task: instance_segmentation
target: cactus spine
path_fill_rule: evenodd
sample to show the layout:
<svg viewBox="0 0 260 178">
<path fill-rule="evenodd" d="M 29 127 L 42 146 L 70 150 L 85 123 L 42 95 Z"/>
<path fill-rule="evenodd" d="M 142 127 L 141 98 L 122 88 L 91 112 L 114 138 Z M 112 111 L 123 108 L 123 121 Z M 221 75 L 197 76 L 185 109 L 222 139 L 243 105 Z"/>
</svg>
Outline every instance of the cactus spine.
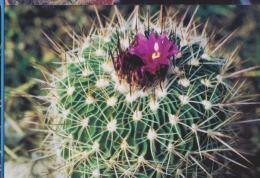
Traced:
<svg viewBox="0 0 260 178">
<path fill-rule="evenodd" d="M 183 21 L 173 20 L 171 12 L 163 17 L 161 11 L 152 16 L 140 15 L 137 6 L 128 19 L 124 19 L 117 9 L 115 9 L 115 18 L 99 28 L 93 28 L 88 36 L 74 41 L 78 46 L 64 53 L 65 60 L 55 74 L 50 74 L 51 78 L 49 94 L 50 98 L 49 117 L 48 124 L 54 140 L 58 158 L 64 159 L 68 176 L 73 177 L 136 177 L 140 178 L 151 177 L 213 177 L 215 171 L 218 167 L 217 157 L 229 160 L 225 153 L 231 151 L 241 156 L 241 154 L 231 147 L 230 138 L 236 134 L 226 129 L 229 123 L 233 121 L 237 114 L 236 108 L 229 104 L 239 93 L 228 78 L 227 74 L 235 61 L 235 54 L 224 56 L 218 53 L 220 45 L 215 45 L 207 38 L 205 28 L 199 33 L 192 17 L 188 25 L 184 25 Z M 142 54 L 152 49 L 149 64 L 143 61 Z M 140 61 L 133 67 L 133 60 Z M 166 61 L 160 63 L 159 59 Z M 216 162 L 210 164 L 206 161 Z M 168 47 L 168 51 L 162 51 Z"/>
</svg>

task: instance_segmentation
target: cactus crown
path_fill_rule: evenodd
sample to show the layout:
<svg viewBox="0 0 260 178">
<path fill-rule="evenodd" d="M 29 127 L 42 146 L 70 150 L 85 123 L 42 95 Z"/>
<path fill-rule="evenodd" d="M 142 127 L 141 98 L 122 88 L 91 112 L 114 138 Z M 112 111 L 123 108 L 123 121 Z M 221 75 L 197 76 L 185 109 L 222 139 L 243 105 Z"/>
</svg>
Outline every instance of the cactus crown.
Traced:
<svg viewBox="0 0 260 178">
<path fill-rule="evenodd" d="M 181 21 L 174 20 L 173 15 L 167 15 L 162 18 L 161 11 L 152 16 L 141 16 L 137 6 L 127 20 L 115 9 L 116 20 L 109 21 L 105 27 L 93 28 L 88 36 L 76 42 L 78 46 L 65 53 L 66 60 L 52 77 L 50 84 L 49 96 L 51 96 L 49 112 L 52 119 L 48 121 L 58 157 L 65 160 L 67 174 L 72 177 L 136 177 L 140 178 L 151 177 L 212 177 L 214 170 L 218 168 L 217 156 L 227 160 L 224 151 L 233 151 L 240 155 L 237 151 L 232 148 L 229 139 L 234 133 L 226 129 L 228 123 L 232 121 L 236 113 L 236 109 L 228 105 L 238 93 L 234 91 L 232 82 L 225 76 L 235 58 L 233 54 L 225 57 L 216 54 L 219 47 L 215 45 L 214 50 L 210 50 L 209 42 L 204 29 L 199 34 L 193 19 L 186 25 Z M 216 163 L 208 163 L 209 160 Z"/>
</svg>

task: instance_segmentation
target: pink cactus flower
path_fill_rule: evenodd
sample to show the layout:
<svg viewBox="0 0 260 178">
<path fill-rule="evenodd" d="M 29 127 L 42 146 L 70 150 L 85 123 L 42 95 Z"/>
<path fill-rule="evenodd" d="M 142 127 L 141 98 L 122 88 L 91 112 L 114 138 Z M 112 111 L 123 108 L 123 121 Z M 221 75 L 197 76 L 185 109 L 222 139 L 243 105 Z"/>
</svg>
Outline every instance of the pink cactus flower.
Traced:
<svg viewBox="0 0 260 178">
<path fill-rule="evenodd" d="M 132 55 L 135 55 L 141 58 L 144 64 L 145 65 L 141 67 L 143 71 L 147 71 L 152 74 L 156 74 L 162 64 L 163 65 L 169 66 L 170 64 L 170 58 L 177 55 L 176 54 L 180 51 L 174 41 L 170 41 L 165 33 L 158 35 L 154 32 L 151 32 L 151 33 L 147 39 L 143 34 L 139 33 L 137 34 L 134 42 L 132 46 L 130 46 L 129 51 Z"/>
<path fill-rule="evenodd" d="M 135 38 L 133 42 L 129 47 L 129 48 L 124 51 L 120 51 L 118 56 L 114 63 L 115 63 L 115 67 L 118 73 L 121 77 L 126 79 L 128 83 L 132 84 L 133 83 L 137 84 L 142 87 L 146 88 L 159 82 L 163 81 L 165 78 L 170 65 L 171 65 L 171 58 L 177 55 L 179 51 L 178 47 L 175 42 L 169 39 L 167 35 L 164 33 L 160 35 L 152 31 L 148 37 L 140 33 L 136 34 Z"/>
</svg>

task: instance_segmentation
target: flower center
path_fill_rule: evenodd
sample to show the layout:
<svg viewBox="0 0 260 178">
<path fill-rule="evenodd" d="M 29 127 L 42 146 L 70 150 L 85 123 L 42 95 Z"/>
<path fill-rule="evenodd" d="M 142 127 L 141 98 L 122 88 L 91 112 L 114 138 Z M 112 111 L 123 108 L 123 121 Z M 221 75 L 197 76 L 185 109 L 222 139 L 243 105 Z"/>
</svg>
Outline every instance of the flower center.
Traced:
<svg viewBox="0 0 260 178">
<path fill-rule="evenodd" d="M 154 45 L 154 51 L 156 51 L 152 54 L 152 58 L 153 60 L 159 58 L 160 57 L 159 46 L 157 42 L 155 42 Z"/>
</svg>

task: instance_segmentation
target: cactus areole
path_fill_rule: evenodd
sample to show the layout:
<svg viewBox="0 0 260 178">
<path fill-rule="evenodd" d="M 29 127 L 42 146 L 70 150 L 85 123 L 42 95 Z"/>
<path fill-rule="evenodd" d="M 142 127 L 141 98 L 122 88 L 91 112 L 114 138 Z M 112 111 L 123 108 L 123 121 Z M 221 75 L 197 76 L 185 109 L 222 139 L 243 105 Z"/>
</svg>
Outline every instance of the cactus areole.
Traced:
<svg viewBox="0 0 260 178">
<path fill-rule="evenodd" d="M 114 19 L 101 28 L 95 28 L 88 36 L 72 43 L 79 45 L 65 53 L 66 62 L 62 64 L 55 74 L 51 74 L 49 96 L 51 96 L 48 114 L 49 118 L 48 125 L 52 136 L 50 141 L 49 150 L 53 150 L 49 155 L 53 155 L 54 151 L 58 159 L 65 161 L 65 171 L 68 177 L 79 178 L 92 178 L 106 177 L 110 178 L 123 177 L 152 178 L 173 178 L 210 177 L 229 159 L 226 153 L 230 151 L 240 154 L 231 147 L 233 142 L 232 137 L 237 134 L 226 128 L 237 113 L 237 109 L 229 104 L 239 92 L 235 88 L 230 80 L 224 77 L 232 67 L 234 59 L 233 53 L 225 56 L 218 54 L 219 47 L 209 48 L 215 45 L 208 39 L 204 29 L 197 31 L 197 26 L 190 21 L 186 27 L 184 23 L 173 20 L 172 16 L 165 16 L 163 31 L 160 27 L 160 12 L 151 19 L 138 13 L 137 7 L 127 20 L 116 10 L 118 22 Z M 217 157 L 222 159 L 216 161 Z"/>
</svg>

